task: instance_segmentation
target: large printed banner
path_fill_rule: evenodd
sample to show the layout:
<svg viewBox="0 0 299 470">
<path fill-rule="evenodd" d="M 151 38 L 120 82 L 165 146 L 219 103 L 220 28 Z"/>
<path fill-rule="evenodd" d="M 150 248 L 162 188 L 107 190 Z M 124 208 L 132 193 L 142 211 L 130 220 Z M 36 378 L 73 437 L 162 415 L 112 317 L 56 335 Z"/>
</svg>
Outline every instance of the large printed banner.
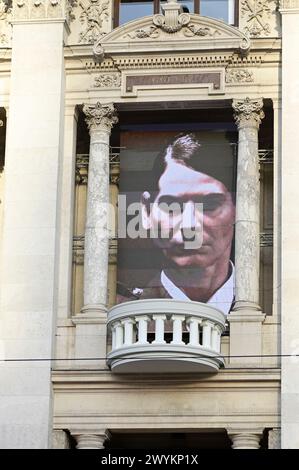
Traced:
<svg viewBox="0 0 299 470">
<path fill-rule="evenodd" d="M 127 131 L 122 134 L 119 207 L 118 234 L 119 238 L 118 253 L 118 289 L 117 302 L 151 298 L 172 298 L 178 300 L 189 300 L 203 302 L 213 306 L 228 314 L 234 300 L 234 266 L 233 253 L 235 209 L 236 161 L 236 143 L 231 143 L 225 131 L 212 131 L 179 132 L 169 131 Z"/>
</svg>

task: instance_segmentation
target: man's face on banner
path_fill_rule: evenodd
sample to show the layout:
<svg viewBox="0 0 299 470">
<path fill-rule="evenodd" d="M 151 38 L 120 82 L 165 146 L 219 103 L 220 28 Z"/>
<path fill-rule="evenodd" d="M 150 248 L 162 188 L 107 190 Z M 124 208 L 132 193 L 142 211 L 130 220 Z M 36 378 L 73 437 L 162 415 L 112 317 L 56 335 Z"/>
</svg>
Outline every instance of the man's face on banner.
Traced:
<svg viewBox="0 0 299 470">
<path fill-rule="evenodd" d="M 230 254 L 234 230 L 235 210 L 231 195 L 223 183 L 212 177 L 188 167 L 181 163 L 171 160 L 159 180 L 159 191 L 151 207 L 143 210 L 143 224 L 145 228 L 152 229 L 157 233 L 170 233 L 167 238 L 158 237 L 153 240 L 155 244 L 161 248 L 165 256 L 178 267 L 197 267 L 206 268 L 215 264 L 220 261 L 222 257 L 226 259 Z M 201 243 L 191 248 L 188 242 L 191 233 L 196 234 L 201 239 Z M 168 212 L 165 208 L 173 203 L 177 210 Z"/>
</svg>

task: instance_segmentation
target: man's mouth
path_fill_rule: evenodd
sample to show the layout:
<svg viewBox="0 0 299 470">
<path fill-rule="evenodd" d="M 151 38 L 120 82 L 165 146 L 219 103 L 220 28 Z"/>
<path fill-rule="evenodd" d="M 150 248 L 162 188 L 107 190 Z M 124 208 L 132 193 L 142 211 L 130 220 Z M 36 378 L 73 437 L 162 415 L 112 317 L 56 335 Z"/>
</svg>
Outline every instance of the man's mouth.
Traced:
<svg viewBox="0 0 299 470">
<path fill-rule="evenodd" d="M 170 248 L 168 251 L 167 249 L 168 255 L 181 257 L 192 256 L 196 255 L 197 254 L 205 254 L 209 249 L 209 245 L 207 244 L 203 244 L 199 247 L 194 247 L 194 249 L 190 248 L 185 248 L 184 244 Z"/>
</svg>

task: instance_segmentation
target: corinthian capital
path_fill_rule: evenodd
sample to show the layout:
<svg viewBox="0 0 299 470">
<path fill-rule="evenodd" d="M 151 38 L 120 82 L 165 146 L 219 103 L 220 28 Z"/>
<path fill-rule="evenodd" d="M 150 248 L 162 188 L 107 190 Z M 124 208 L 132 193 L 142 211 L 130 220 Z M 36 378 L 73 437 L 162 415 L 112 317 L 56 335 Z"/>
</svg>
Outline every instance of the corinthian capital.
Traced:
<svg viewBox="0 0 299 470">
<path fill-rule="evenodd" d="M 243 100 L 233 100 L 232 106 L 235 112 L 234 117 L 239 128 L 250 127 L 255 127 L 259 128 L 261 121 L 264 117 L 263 106 L 263 99 L 261 98 L 255 99 L 251 99 L 247 97 Z"/>
<path fill-rule="evenodd" d="M 86 117 L 85 119 L 89 129 L 90 133 L 98 130 L 110 133 L 113 126 L 115 124 L 118 122 L 117 114 L 113 104 L 102 104 L 98 102 L 94 105 L 83 105 L 83 111 Z"/>
</svg>

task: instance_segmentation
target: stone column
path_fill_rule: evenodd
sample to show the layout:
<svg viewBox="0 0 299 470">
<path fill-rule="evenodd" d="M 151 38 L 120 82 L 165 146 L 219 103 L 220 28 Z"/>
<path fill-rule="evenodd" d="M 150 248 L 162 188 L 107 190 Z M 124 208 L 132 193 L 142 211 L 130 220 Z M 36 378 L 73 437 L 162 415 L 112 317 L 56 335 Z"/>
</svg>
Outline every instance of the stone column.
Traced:
<svg viewBox="0 0 299 470">
<path fill-rule="evenodd" d="M 232 312 L 228 318 L 230 322 L 230 353 L 232 357 L 231 362 L 260 362 L 261 348 L 261 324 L 264 319 L 259 304 L 259 283 L 260 243 L 259 239 L 260 235 L 260 194 L 258 150 L 258 130 L 263 116 L 263 99 L 251 99 L 247 98 L 243 100 L 233 100 L 233 106 L 236 121 L 239 131 L 237 176 L 236 211 L 235 232 L 235 304 Z M 256 356 L 246 358 L 242 356 Z"/>
<path fill-rule="evenodd" d="M 100 432 L 96 432 L 95 434 L 82 433 L 78 434 L 76 433 L 72 433 L 72 434 L 75 439 L 77 444 L 76 447 L 78 449 L 105 449 L 104 442 L 110 439 L 110 434 L 108 430 L 104 430 Z"/>
<path fill-rule="evenodd" d="M 90 147 L 88 177 L 87 203 L 85 237 L 84 258 L 84 306 L 81 313 L 91 313 L 101 315 L 106 314 L 107 304 L 107 288 L 109 244 L 108 222 L 109 216 L 109 140 L 112 127 L 117 121 L 116 112 L 112 104 L 102 105 L 98 103 L 95 105 L 85 105 L 83 109 L 90 134 Z"/>
<path fill-rule="evenodd" d="M 245 433 L 230 433 L 229 436 L 232 442 L 232 448 L 236 450 L 243 449 L 259 449 L 260 447 L 260 443 L 259 445 L 262 435 L 260 434 L 251 433 L 247 433 L 243 432 Z"/>
<path fill-rule="evenodd" d="M 85 105 L 83 109 L 90 134 L 90 148 L 88 174 L 87 201 L 84 256 L 84 304 L 80 315 L 74 315 L 73 320 L 76 325 L 76 358 L 84 358 L 83 362 L 77 360 L 77 366 L 92 367 L 105 367 L 106 345 L 106 322 L 109 242 L 108 224 L 109 216 L 109 140 L 112 127 L 117 121 L 116 112 L 112 104 L 104 104 L 98 103 L 94 105 Z M 93 358 L 90 362 L 86 361 L 87 358 Z"/>
</svg>

